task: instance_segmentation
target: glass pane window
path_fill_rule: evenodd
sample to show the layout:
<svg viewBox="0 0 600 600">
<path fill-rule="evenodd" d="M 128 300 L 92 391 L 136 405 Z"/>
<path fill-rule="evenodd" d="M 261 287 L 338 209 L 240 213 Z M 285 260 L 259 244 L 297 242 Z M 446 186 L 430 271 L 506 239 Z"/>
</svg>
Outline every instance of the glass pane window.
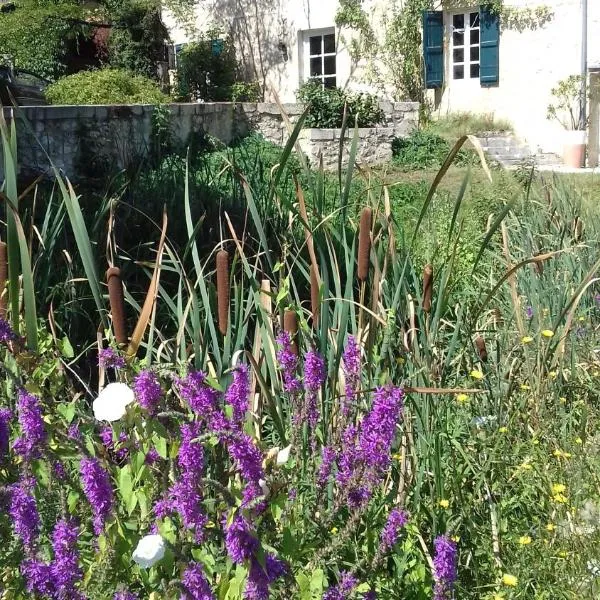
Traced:
<svg viewBox="0 0 600 600">
<path fill-rule="evenodd" d="M 471 13 L 461 13 L 452 15 L 452 28 L 451 45 L 452 55 L 452 73 L 453 79 L 479 79 L 480 51 L 480 23 L 479 12 L 473 12 Z"/>
<path fill-rule="evenodd" d="M 323 87 L 335 87 L 337 82 L 336 45 L 335 34 L 331 29 L 322 33 L 312 32 L 306 32 L 304 39 L 304 67 L 305 77 L 320 82 Z"/>
</svg>

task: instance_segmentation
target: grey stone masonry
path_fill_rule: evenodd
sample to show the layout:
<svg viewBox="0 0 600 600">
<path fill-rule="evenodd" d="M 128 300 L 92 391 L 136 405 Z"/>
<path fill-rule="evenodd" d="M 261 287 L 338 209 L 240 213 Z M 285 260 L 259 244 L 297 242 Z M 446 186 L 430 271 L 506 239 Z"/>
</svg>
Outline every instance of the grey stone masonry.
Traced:
<svg viewBox="0 0 600 600">
<path fill-rule="evenodd" d="M 39 106 L 3 109 L 6 121 L 16 120 L 18 136 L 18 162 L 22 173 L 51 173 L 51 163 L 72 179 L 94 176 L 100 177 L 116 168 L 124 169 L 149 152 L 153 142 L 153 114 L 157 107 L 149 105 L 104 105 L 100 106 Z M 186 103 L 167 105 L 170 116 L 170 131 L 174 142 L 186 145 L 194 134 L 204 133 L 227 144 L 254 131 L 258 132 L 275 144 L 284 145 L 305 107 L 301 104 L 283 104 L 284 117 L 278 104 L 270 103 Z M 358 161 L 373 164 L 385 162 L 391 157 L 391 143 L 393 138 L 407 136 L 418 124 L 418 103 L 381 102 L 386 118 L 381 127 L 359 130 Z M 301 146 L 314 164 L 318 163 L 318 155 L 322 152 L 327 168 L 335 168 L 339 146 L 339 130 L 305 130 L 301 136 Z M 346 155 L 349 141 L 345 141 Z"/>
</svg>

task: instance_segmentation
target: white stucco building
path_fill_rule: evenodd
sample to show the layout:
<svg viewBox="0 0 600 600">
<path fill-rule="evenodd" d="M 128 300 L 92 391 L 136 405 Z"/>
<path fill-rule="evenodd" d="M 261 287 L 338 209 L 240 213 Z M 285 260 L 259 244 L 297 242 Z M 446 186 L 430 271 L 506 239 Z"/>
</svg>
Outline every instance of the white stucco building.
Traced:
<svg viewBox="0 0 600 600">
<path fill-rule="evenodd" d="M 433 80 L 429 71 L 429 99 L 438 113 L 461 111 L 492 113 L 511 122 L 517 133 L 535 150 L 560 152 L 562 126 L 546 119 L 547 106 L 551 100 L 550 90 L 563 78 L 581 73 L 582 27 L 582 0 L 506 0 L 505 4 L 521 8 L 535 8 L 542 4 L 550 9 L 551 16 L 545 23 L 533 27 L 515 28 L 489 18 L 480 6 L 465 4 L 464 8 L 438 11 L 425 26 L 424 63 L 439 70 Z M 334 27 L 338 0 L 198 0 L 196 9 L 198 30 L 217 28 L 234 38 L 247 75 L 261 83 L 268 101 L 275 90 L 283 102 L 293 102 L 299 85 L 311 77 L 319 78 L 323 84 L 365 88 L 361 63 L 354 64 L 345 45 L 349 34 Z M 588 65 L 600 67 L 600 0 L 588 0 Z M 386 11 L 400 4 L 401 0 L 364 0 L 363 5 L 372 17 L 373 24 L 384 27 Z M 176 46 L 189 41 L 189 36 L 166 14 L 165 21 L 170 28 L 172 41 Z"/>
</svg>

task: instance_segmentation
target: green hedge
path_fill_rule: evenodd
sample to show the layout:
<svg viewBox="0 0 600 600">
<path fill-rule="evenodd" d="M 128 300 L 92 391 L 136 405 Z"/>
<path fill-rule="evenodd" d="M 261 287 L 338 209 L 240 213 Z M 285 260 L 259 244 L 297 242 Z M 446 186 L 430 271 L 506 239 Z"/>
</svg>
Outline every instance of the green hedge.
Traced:
<svg viewBox="0 0 600 600">
<path fill-rule="evenodd" d="M 161 104 L 169 101 L 169 97 L 163 93 L 155 82 L 145 77 L 133 74 L 126 70 L 106 68 L 94 71 L 84 71 L 63 78 L 49 86 L 46 92 L 46 98 L 52 104 Z"/>
</svg>

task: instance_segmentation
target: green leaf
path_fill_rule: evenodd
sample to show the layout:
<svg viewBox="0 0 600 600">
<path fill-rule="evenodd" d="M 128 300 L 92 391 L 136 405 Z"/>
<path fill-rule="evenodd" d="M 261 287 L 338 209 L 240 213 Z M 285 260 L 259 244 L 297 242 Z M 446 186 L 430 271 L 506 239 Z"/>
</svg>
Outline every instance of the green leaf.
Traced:
<svg viewBox="0 0 600 600">
<path fill-rule="evenodd" d="M 119 473 L 119 482 L 118 484 L 119 492 L 124 502 L 126 507 L 130 507 L 133 503 L 132 499 L 133 493 L 133 484 L 130 464 L 122 467 Z M 131 511 L 128 512 L 131 514 Z"/>
<path fill-rule="evenodd" d="M 65 336 L 61 340 L 57 340 L 57 343 L 59 350 L 63 356 L 70 359 L 74 357 L 74 351 L 69 339 Z"/>
</svg>

